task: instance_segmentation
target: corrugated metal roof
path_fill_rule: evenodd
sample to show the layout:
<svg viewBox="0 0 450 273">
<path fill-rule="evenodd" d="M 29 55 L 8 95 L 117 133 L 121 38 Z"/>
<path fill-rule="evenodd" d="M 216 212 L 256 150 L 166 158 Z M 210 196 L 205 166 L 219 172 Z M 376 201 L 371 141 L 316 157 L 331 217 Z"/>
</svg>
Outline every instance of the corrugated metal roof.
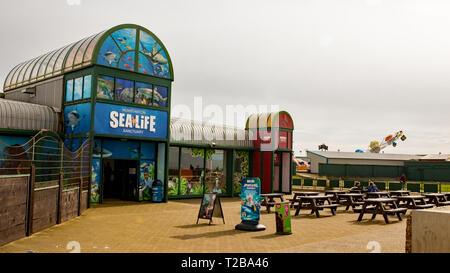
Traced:
<svg viewBox="0 0 450 273">
<path fill-rule="evenodd" d="M 423 155 L 400 154 L 382 153 L 364 153 L 346 152 L 324 151 L 307 151 L 307 153 L 312 153 L 324 157 L 331 159 L 358 159 L 381 160 L 402 160 L 400 161 L 409 160 L 420 159 L 424 157 Z"/>
<path fill-rule="evenodd" d="M 171 142 L 177 143 L 196 144 L 205 144 L 210 145 L 214 143 L 218 146 L 227 146 L 246 147 L 253 148 L 253 142 L 250 137 L 250 133 L 243 129 L 234 128 L 221 125 L 207 124 L 194 121 L 177 118 L 171 118 Z"/>
<path fill-rule="evenodd" d="M 3 129 L 32 130 L 39 130 L 46 129 L 54 131 L 58 131 L 58 115 L 51 107 L 29 103 L 0 99 L 0 128 Z"/>
</svg>

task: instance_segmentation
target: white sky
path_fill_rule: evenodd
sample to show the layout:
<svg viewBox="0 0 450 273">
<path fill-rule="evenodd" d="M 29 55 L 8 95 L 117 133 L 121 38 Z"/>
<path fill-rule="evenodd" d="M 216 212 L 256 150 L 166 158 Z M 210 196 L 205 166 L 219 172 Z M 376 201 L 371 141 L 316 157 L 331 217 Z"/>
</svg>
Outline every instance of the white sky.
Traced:
<svg viewBox="0 0 450 273">
<path fill-rule="evenodd" d="M 134 23 L 147 27 L 161 39 L 167 48 L 174 64 L 175 80 L 173 87 L 172 105 L 184 104 L 193 105 L 193 96 L 201 96 L 205 104 L 229 105 L 234 104 L 278 105 L 292 114 L 296 128 L 294 139 L 296 153 L 309 149 L 315 150 L 319 144 L 326 143 L 330 150 L 352 151 L 366 148 L 371 140 L 377 140 L 403 129 L 408 139 L 395 148 L 387 148 L 384 152 L 407 153 L 450 153 L 450 1 L 424 0 L 419 1 L 409 0 L 278 0 L 202 0 L 128 1 L 84 0 L 16 0 L 12 1 L 0 1 L 0 79 L 2 83 L 12 67 L 19 63 L 119 24 Z M 68 5 L 77 1 L 81 1 L 81 5 Z"/>
</svg>

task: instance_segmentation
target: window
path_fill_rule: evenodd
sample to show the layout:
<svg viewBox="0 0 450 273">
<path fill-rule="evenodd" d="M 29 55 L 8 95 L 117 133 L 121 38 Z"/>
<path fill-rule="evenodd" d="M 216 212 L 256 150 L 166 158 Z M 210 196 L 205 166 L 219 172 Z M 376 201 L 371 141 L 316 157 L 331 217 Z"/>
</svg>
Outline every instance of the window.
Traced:
<svg viewBox="0 0 450 273">
<path fill-rule="evenodd" d="M 226 194 L 227 191 L 226 186 L 226 169 L 225 150 L 207 150 L 206 169 L 206 192 L 217 193 L 222 194 Z"/>
<path fill-rule="evenodd" d="M 152 105 L 153 97 L 153 89 L 151 84 L 137 82 L 136 85 L 135 103 L 147 105 Z"/>
<path fill-rule="evenodd" d="M 103 76 L 99 76 L 97 82 L 97 98 L 102 99 L 107 99 L 112 100 L 114 99 L 113 95 L 115 94 L 113 93 L 114 87 L 114 79 L 113 77 Z"/>
<path fill-rule="evenodd" d="M 124 102 L 159 107 L 168 107 L 168 87 L 152 85 L 152 84 L 117 78 L 102 75 L 98 77 L 97 84 L 97 98 L 100 99 L 114 100 Z"/>
<path fill-rule="evenodd" d="M 84 77 L 83 92 L 83 99 L 86 99 L 91 97 L 91 93 L 92 77 L 93 76 L 89 75 Z"/>
<path fill-rule="evenodd" d="M 180 195 L 202 195 L 204 191 L 203 182 L 204 160 L 204 149 L 198 148 L 186 148 L 182 147 L 181 150 L 180 177 Z"/>
<path fill-rule="evenodd" d="M 66 84 L 66 102 L 71 102 L 73 99 L 73 85 L 74 81 L 72 80 L 68 80 Z"/>
<path fill-rule="evenodd" d="M 75 79 L 74 92 L 73 99 L 74 101 L 79 100 L 83 99 L 82 98 L 83 80 L 82 76 L 81 78 L 79 78 Z"/>
<path fill-rule="evenodd" d="M 234 172 L 233 181 L 234 193 L 236 194 L 240 194 L 241 192 L 241 187 L 242 179 L 248 177 L 249 175 L 249 152 L 247 151 L 237 151 L 235 152 L 234 165 Z"/>
<path fill-rule="evenodd" d="M 168 187 L 168 191 L 169 195 L 178 195 L 179 193 L 179 152 L 180 148 L 178 147 L 170 147 L 169 150 L 169 168 Z"/>
<path fill-rule="evenodd" d="M 167 101 L 168 99 L 168 88 L 166 87 L 158 86 L 154 86 L 153 93 L 154 94 L 153 103 L 154 106 L 165 107 L 167 107 L 168 103 Z"/>
<path fill-rule="evenodd" d="M 88 76 L 80 77 L 73 79 L 67 80 L 66 85 L 66 102 L 79 101 L 77 100 L 87 99 L 91 97 L 91 92 L 92 76 L 90 75 L 86 75 Z"/>
<path fill-rule="evenodd" d="M 134 88 L 134 82 L 129 80 L 120 79 L 116 79 L 115 86 L 115 100 L 125 102 L 131 103 L 133 102 Z"/>
</svg>

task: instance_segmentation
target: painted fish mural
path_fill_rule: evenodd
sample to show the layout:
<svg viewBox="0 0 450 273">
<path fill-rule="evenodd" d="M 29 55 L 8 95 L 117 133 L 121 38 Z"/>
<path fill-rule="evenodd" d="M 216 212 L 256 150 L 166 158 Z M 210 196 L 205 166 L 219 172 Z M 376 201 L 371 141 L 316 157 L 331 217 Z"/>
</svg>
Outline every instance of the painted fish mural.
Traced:
<svg viewBox="0 0 450 273">
<path fill-rule="evenodd" d="M 123 89 L 119 96 L 119 98 L 121 101 L 128 102 L 133 102 L 133 94 L 134 92 L 133 88 L 127 88 Z"/>
<path fill-rule="evenodd" d="M 87 116 L 85 115 L 81 116 L 78 112 L 77 110 L 72 110 L 68 115 L 68 122 L 67 120 L 68 126 L 70 126 L 72 129 L 73 132 L 75 128 L 80 125 L 81 120 L 85 118 Z"/>
<path fill-rule="evenodd" d="M 140 42 L 143 50 L 143 54 L 150 58 L 152 62 L 155 65 L 159 65 L 157 64 L 163 65 L 168 63 L 168 60 L 160 53 L 162 49 L 162 48 L 159 50 L 157 50 L 157 43 L 155 42 L 151 53 L 144 45 L 140 40 Z"/>
<path fill-rule="evenodd" d="M 131 149 L 129 148 L 128 150 L 132 159 L 137 159 L 142 156 L 144 155 L 138 151 L 140 150 L 138 149 Z"/>
<path fill-rule="evenodd" d="M 112 64 L 117 62 L 117 58 L 116 60 L 117 55 L 111 51 L 109 49 L 103 56 L 103 58 L 110 64 L 108 65 L 112 65 Z"/>
<path fill-rule="evenodd" d="M 153 96 L 153 99 L 154 103 L 159 104 L 160 102 L 164 102 L 164 104 L 167 100 L 167 98 L 163 98 L 161 94 L 159 93 L 158 92 L 156 86 L 154 89 L 146 88 L 138 88 L 137 91 L 138 91 L 137 95 L 142 102 L 145 100 L 146 102 L 151 101 L 151 100 Z M 154 93 L 154 97 L 153 95 Z"/>
<path fill-rule="evenodd" d="M 112 87 L 108 86 L 108 81 L 99 77 L 98 80 L 98 85 L 100 88 L 101 89 L 96 92 L 98 92 L 97 97 L 100 98 L 104 98 L 112 100 L 112 91 L 111 93 Z"/>
<path fill-rule="evenodd" d="M 96 143 L 93 150 L 92 156 L 96 158 L 101 158 L 99 157 L 107 158 L 112 156 L 112 152 L 104 148 L 102 150 Z"/>
</svg>

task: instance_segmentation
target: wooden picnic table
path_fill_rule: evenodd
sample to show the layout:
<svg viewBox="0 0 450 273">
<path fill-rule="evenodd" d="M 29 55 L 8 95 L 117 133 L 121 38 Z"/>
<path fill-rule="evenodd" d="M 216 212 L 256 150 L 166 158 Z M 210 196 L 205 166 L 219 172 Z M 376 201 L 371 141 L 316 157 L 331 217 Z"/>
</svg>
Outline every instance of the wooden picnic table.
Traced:
<svg viewBox="0 0 450 273">
<path fill-rule="evenodd" d="M 276 203 L 274 199 L 277 198 L 279 198 L 281 202 L 285 202 L 284 197 L 283 198 L 284 194 L 282 193 L 270 193 L 266 194 L 262 194 L 259 196 L 263 197 L 263 199 L 261 203 L 261 206 L 266 206 L 267 213 L 270 213 L 270 208 L 274 206 Z"/>
<path fill-rule="evenodd" d="M 390 198 L 370 198 L 365 200 L 358 219 L 359 222 L 362 221 L 364 214 L 368 213 L 372 214 L 372 220 L 375 219 L 377 214 L 382 214 L 387 225 L 389 222 L 388 215 L 396 214 L 400 222 L 402 220 L 401 213 L 406 213 L 408 208 L 398 208 L 396 203 L 396 199 Z"/>
<path fill-rule="evenodd" d="M 411 195 L 409 196 L 398 196 L 396 197 L 397 201 L 397 205 L 398 207 L 402 207 L 410 209 L 423 209 L 435 207 L 434 206 L 433 204 L 427 204 L 426 201 L 425 196 L 417 195 Z"/>
<path fill-rule="evenodd" d="M 348 191 L 340 190 L 327 190 L 326 192 L 325 190 L 325 195 L 330 195 L 332 196 L 331 199 L 333 201 L 337 204 L 339 204 L 340 198 L 339 200 L 339 195 L 342 194 L 348 193 L 346 192 Z"/>
<path fill-rule="evenodd" d="M 324 210 L 322 209 L 329 208 L 331 211 L 332 215 L 335 215 L 335 210 L 336 210 L 338 206 L 337 204 L 333 204 L 329 196 L 320 195 L 317 195 L 313 196 L 300 196 L 299 199 L 294 201 L 294 202 L 298 202 L 298 205 L 295 214 L 296 217 L 300 213 L 300 209 L 311 209 L 311 214 L 315 213 L 317 218 L 321 217 L 320 216 L 319 210 Z M 325 202 L 329 202 L 326 205 Z"/>
<path fill-rule="evenodd" d="M 411 194 L 411 192 L 406 190 L 399 190 L 395 191 L 391 191 L 389 192 L 391 196 L 391 197 L 404 196 L 410 196 Z"/>
<path fill-rule="evenodd" d="M 319 195 L 319 192 L 309 191 L 305 191 L 307 192 L 294 192 L 294 195 L 292 199 L 288 199 L 291 203 L 291 208 L 293 208 L 294 204 L 298 199 L 298 197 L 303 196 L 314 196 Z"/>
<path fill-rule="evenodd" d="M 446 197 L 446 200 L 449 201 L 450 201 L 450 192 L 443 192 L 442 195 L 443 193 Z"/>
<path fill-rule="evenodd" d="M 347 193 L 343 194 L 339 194 L 339 198 L 342 199 L 344 199 L 342 203 L 341 204 L 346 206 L 346 210 L 348 210 L 351 206 L 353 210 L 358 206 L 361 206 L 365 203 L 363 202 L 364 198 L 364 194 L 360 193 Z"/>
<path fill-rule="evenodd" d="M 369 198 L 389 198 L 391 197 L 389 192 L 382 191 L 384 192 L 367 192 L 366 194 L 368 199 Z"/>
<path fill-rule="evenodd" d="M 433 204 L 438 207 L 441 206 L 445 206 L 450 205 L 450 201 L 447 201 L 446 196 L 445 194 L 441 193 L 429 193 L 423 195 L 428 199 L 427 202 L 429 204 Z"/>
</svg>

